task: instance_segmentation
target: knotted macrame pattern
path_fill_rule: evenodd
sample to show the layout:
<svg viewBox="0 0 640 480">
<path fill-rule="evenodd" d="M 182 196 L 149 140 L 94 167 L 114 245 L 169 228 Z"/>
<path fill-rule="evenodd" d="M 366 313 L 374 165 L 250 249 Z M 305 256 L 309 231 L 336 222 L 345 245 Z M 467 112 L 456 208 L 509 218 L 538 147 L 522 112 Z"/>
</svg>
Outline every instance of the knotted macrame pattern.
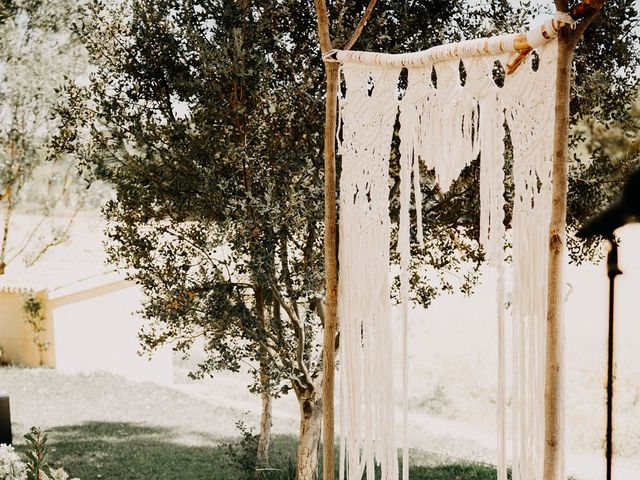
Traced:
<svg viewBox="0 0 640 480">
<path fill-rule="evenodd" d="M 408 341 L 411 192 L 415 200 L 417 243 L 430 233 L 422 230 L 420 180 L 420 162 L 434 173 L 440 189 L 445 193 L 467 165 L 480 158 L 480 241 L 489 263 L 497 269 L 498 375 L 498 479 L 506 480 L 507 425 L 510 421 L 513 480 L 541 480 L 543 459 L 545 328 L 547 268 L 547 240 L 551 209 L 551 166 L 557 42 L 551 41 L 536 51 L 498 86 L 495 70 L 507 65 L 508 55 L 477 56 L 439 61 L 406 69 L 406 87 L 400 88 L 402 67 L 348 63 L 341 65 L 342 87 L 339 99 L 339 153 L 341 157 L 339 246 L 340 396 L 341 446 L 340 479 L 374 479 L 374 466 L 379 465 L 382 480 L 398 479 L 398 445 L 403 447 L 403 478 L 408 479 L 407 445 Z M 400 138 L 400 212 L 398 241 L 403 328 L 403 423 L 401 435 L 397 435 L 394 414 L 390 289 L 389 159 L 394 131 Z M 507 382 L 505 359 L 504 250 L 504 184 L 505 142 L 508 136 L 513 146 L 513 181 L 515 186 L 511 237 L 513 248 L 511 419 L 506 414 Z"/>
</svg>

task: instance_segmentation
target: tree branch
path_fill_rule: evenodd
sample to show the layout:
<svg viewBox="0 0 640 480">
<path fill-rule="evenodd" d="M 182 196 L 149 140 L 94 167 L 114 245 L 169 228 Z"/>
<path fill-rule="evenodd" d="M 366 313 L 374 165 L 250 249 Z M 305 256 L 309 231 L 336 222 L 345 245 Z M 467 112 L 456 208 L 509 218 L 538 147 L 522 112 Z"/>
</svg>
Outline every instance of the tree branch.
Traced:
<svg viewBox="0 0 640 480">
<path fill-rule="evenodd" d="M 332 46 L 329 29 L 329 21 L 327 8 L 325 0 L 314 0 L 317 16 L 319 40 L 322 54 L 329 52 L 332 48 Z"/>
<path fill-rule="evenodd" d="M 603 0 L 586 0 L 571 9 L 571 14 L 574 19 L 582 18 L 582 21 L 576 26 L 575 30 L 572 31 L 570 39 L 574 46 L 575 46 L 588 27 L 598 15 L 603 6 L 604 2 Z"/>
<path fill-rule="evenodd" d="M 601 10 L 604 4 L 604 0 L 583 0 L 583 1 L 575 5 L 571 8 L 569 12 L 571 16 L 574 20 L 579 20 L 588 17 Z"/>
<path fill-rule="evenodd" d="M 370 0 L 364 13 L 354 32 L 349 40 L 342 49 L 344 50 L 350 50 L 356 42 L 360 36 L 378 0 Z"/>
<path fill-rule="evenodd" d="M 297 317 L 299 318 L 299 312 L 295 298 L 293 283 L 289 266 L 288 243 L 287 241 L 288 235 L 287 229 L 285 227 L 280 233 L 280 258 L 282 279 L 283 279 L 285 286 L 286 294 L 291 301 L 292 307 Z"/>
<path fill-rule="evenodd" d="M 324 302 L 322 298 L 317 297 L 310 299 L 309 303 L 312 310 L 316 312 L 316 313 L 320 319 L 322 325 L 324 328 L 325 321 L 324 306 Z"/>
<path fill-rule="evenodd" d="M 287 304 L 280 294 L 277 288 L 275 279 L 271 276 L 271 289 L 275 299 L 282 307 L 286 312 L 293 323 L 294 329 L 298 338 L 297 353 L 297 361 L 298 367 L 302 373 L 305 381 L 309 386 L 313 385 L 306 365 L 304 361 L 304 354 L 306 341 L 305 336 L 304 326 L 300 320 L 294 308 Z"/>
<path fill-rule="evenodd" d="M 22 246 L 16 251 L 12 253 L 12 258 L 6 263 L 10 263 L 20 256 L 31 244 L 36 234 L 44 223 L 51 218 L 51 210 L 55 209 L 68 191 L 72 184 L 71 171 L 76 166 L 72 163 L 70 163 L 64 175 L 63 187 L 57 196 L 49 205 L 45 205 L 44 209 L 44 213 L 41 218 L 22 243 Z"/>
<path fill-rule="evenodd" d="M 27 267 L 35 264 L 49 249 L 62 243 L 68 239 L 69 233 L 75 222 L 76 218 L 84 204 L 84 202 L 80 202 L 75 208 L 72 214 L 62 232 L 51 239 L 48 243 L 41 247 L 36 254 L 26 262 Z"/>
</svg>

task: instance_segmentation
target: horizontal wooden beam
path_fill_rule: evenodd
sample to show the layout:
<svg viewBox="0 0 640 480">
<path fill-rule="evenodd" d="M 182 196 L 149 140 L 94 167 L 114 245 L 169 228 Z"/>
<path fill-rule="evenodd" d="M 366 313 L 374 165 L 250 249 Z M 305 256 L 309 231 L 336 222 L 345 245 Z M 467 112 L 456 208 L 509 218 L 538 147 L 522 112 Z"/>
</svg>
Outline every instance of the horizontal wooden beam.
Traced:
<svg viewBox="0 0 640 480">
<path fill-rule="evenodd" d="M 560 19 L 550 18 L 541 25 L 533 28 L 526 32 L 489 37 L 436 46 L 422 51 L 403 54 L 394 54 L 358 51 L 336 50 L 332 52 L 331 59 L 344 64 L 351 63 L 366 65 L 405 67 L 423 66 L 451 59 L 507 53 L 518 54 L 507 66 L 507 73 L 513 72 L 529 52 L 556 37 L 563 23 Z M 576 21 L 590 18 L 602 8 L 604 0 L 585 0 L 571 8 L 569 12 L 570 17 Z"/>
<path fill-rule="evenodd" d="M 483 38 L 436 46 L 424 51 L 402 54 L 395 54 L 355 51 L 336 50 L 334 54 L 334 59 L 341 63 L 356 63 L 366 65 L 371 65 L 405 67 L 422 66 L 431 64 L 450 59 L 507 53 L 517 53 L 539 47 L 557 36 L 560 24 L 556 19 L 549 19 L 545 23 L 526 32 Z"/>
</svg>

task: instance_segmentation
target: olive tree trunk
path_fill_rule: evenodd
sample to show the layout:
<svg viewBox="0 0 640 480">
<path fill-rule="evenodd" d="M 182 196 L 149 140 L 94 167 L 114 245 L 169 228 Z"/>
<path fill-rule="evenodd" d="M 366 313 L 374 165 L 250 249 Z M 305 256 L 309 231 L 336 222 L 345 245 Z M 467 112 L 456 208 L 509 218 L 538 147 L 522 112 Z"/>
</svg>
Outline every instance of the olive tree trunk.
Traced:
<svg viewBox="0 0 640 480">
<path fill-rule="evenodd" d="M 261 413 L 259 435 L 257 449 L 257 463 L 258 467 L 263 467 L 269 465 L 269 450 L 271 438 L 272 416 L 272 398 L 271 391 L 268 384 L 268 379 L 266 370 L 261 365 L 260 372 L 260 378 L 263 388 L 261 395 Z"/>
<path fill-rule="evenodd" d="M 316 480 L 318 473 L 318 455 L 322 425 L 323 412 L 322 411 L 322 401 L 313 393 L 309 395 L 304 393 L 298 396 L 300 411 L 300 427 L 297 452 L 296 457 L 296 480 Z"/>
<path fill-rule="evenodd" d="M 263 345 L 260 349 L 259 379 L 261 390 L 261 414 L 259 435 L 256 454 L 256 463 L 257 467 L 263 467 L 268 465 L 269 457 L 269 448 L 271 436 L 272 416 L 272 396 L 270 386 L 270 375 L 268 366 L 268 354 Z M 265 310 L 264 292 L 260 286 L 255 286 L 255 298 L 257 311 L 260 323 L 266 332 L 269 327 L 269 322 Z M 256 478 L 260 475 L 256 470 Z"/>
</svg>

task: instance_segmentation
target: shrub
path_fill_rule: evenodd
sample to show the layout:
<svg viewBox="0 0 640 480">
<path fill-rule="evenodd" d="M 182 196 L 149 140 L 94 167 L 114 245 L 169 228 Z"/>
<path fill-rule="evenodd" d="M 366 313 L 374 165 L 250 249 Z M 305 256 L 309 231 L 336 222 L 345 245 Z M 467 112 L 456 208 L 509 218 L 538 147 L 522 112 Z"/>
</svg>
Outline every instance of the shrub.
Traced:
<svg viewBox="0 0 640 480">
<path fill-rule="evenodd" d="M 23 462 L 21 460 L 19 456 L 10 445 L 0 444 L 0 480 L 27 480 L 27 465 Z"/>
<path fill-rule="evenodd" d="M 68 480 L 69 476 L 62 468 L 56 469 L 51 469 L 47 463 L 48 451 L 47 442 L 48 438 L 46 432 L 32 426 L 30 431 L 24 437 L 27 444 L 27 449 L 25 453 L 26 462 L 22 460 L 11 445 L 0 444 L 0 480 Z"/>
</svg>

